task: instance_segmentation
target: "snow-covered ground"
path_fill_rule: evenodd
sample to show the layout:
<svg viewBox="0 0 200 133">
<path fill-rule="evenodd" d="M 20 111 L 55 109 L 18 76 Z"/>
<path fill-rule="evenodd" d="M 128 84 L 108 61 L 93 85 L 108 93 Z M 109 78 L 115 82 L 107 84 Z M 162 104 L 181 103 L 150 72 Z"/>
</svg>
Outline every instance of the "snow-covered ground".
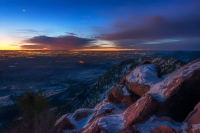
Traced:
<svg viewBox="0 0 200 133">
<path fill-rule="evenodd" d="M 116 133 L 118 131 L 123 129 L 124 127 L 124 122 L 123 118 L 124 120 L 124 115 L 122 114 L 115 114 L 113 115 L 109 115 L 104 117 L 99 120 L 98 125 L 99 125 L 105 129 L 110 133 Z"/>
</svg>

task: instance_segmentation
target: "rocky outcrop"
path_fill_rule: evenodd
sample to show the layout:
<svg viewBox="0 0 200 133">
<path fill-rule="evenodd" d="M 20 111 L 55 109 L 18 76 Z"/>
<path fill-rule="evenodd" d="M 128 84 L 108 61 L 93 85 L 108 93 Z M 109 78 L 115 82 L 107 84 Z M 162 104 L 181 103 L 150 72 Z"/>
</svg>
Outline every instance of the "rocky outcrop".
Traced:
<svg viewBox="0 0 200 133">
<path fill-rule="evenodd" d="M 141 96 L 147 93 L 150 89 L 151 85 L 152 85 L 158 82 L 159 80 L 157 71 L 157 67 L 155 65 L 151 64 L 142 64 L 137 67 L 132 71 L 128 74 L 126 76 L 125 83 L 128 88 L 133 92 L 138 95 Z M 120 82 L 124 82 L 123 80 Z"/>
<path fill-rule="evenodd" d="M 139 82 L 133 82 L 129 83 L 131 82 L 126 82 L 126 86 L 132 91 L 136 94 L 140 96 L 141 96 L 147 93 L 150 89 L 150 85 L 142 84 L 137 83 Z"/>
<path fill-rule="evenodd" d="M 156 114 L 158 116 L 168 116 L 175 120 L 180 122 L 184 120 L 185 119 L 187 115 L 200 100 L 200 81 L 199 83 L 200 75 L 200 60 L 198 60 L 190 63 L 179 69 L 171 74 L 168 75 L 162 82 L 155 85 L 151 89 L 150 93 L 154 94 L 159 95 L 163 98 L 163 101 L 161 105 L 160 105 Z"/>
<path fill-rule="evenodd" d="M 111 89 L 107 96 L 108 101 L 113 103 L 117 103 L 121 102 L 125 104 L 126 106 L 130 106 L 132 104 L 138 99 L 139 99 L 139 96 L 133 93 L 128 89 L 127 88 L 126 86 L 121 85 L 117 85 Z"/>
<path fill-rule="evenodd" d="M 84 107 L 93 108 L 93 107 L 104 99 L 106 95 L 107 94 L 103 92 L 109 91 L 108 90 L 107 86 L 110 86 L 114 84 L 112 83 L 117 83 L 120 79 L 120 77 L 124 76 L 125 78 L 123 79 L 126 79 L 126 74 L 130 72 L 140 64 L 140 62 L 143 62 L 144 60 L 148 60 L 152 62 L 155 66 L 158 66 L 161 70 L 161 76 L 168 74 L 176 70 L 180 67 L 184 65 L 181 62 L 174 59 L 159 57 L 152 56 L 151 58 L 147 58 L 129 59 L 125 60 L 118 64 L 113 67 L 103 75 L 100 77 L 98 79 L 93 85 L 91 88 L 87 88 L 85 89 L 77 96 L 65 105 L 64 109 L 62 109 L 62 113 L 69 112 L 73 112 L 81 106 Z M 121 81 L 120 84 L 122 84 Z M 144 64 L 147 65 L 149 64 Z M 86 99 L 87 96 L 87 101 Z M 89 103 L 87 102 L 90 101 Z M 106 87 L 105 85 L 106 83 Z"/>
<path fill-rule="evenodd" d="M 92 109 L 78 109 L 80 110 L 76 110 L 72 117 L 73 117 L 75 121 L 79 121 L 82 120 L 82 119 L 87 117 L 93 113 L 94 113 L 94 110 Z"/>
<path fill-rule="evenodd" d="M 177 60 L 172 58 L 168 58 L 156 57 L 158 58 L 153 58 L 155 59 L 151 60 L 152 64 L 155 64 L 158 68 L 158 73 L 162 78 L 162 76 L 170 73 L 178 69 L 182 66 L 186 64 L 184 63 L 179 60 Z"/>
<path fill-rule="evenodd" d="M 133 124 L 139 124 L 145 122 L 156 110 L 158 105 L 158 101 L 151 96 L 150 94 L 146 94 L 146 95 L 142 97 L 136 102 L 127 109 L 126 110 L 124 113 L 124 121 L 125 121 L 124 123 L 126 128 L 130 127 Z"/>
<path fill-rule="evenodd" d="M 100 103 L 94 108 L 96 110 L 93 116 L 94 117 L 101 115 L 105 114 L 104 115 L 108 114 L 119 113 L 123 112 L 123 111 L 125 108 L 124 104 L 119 103 L 121 104 L 114 104 L 110 102 L 109 103 L 106 99 L 104 100 Z"/>
<path fill-rule="evenodd" d="M 152 131 L 149 133 L 177 133 L 175 130 L 167 126 L 159 126 Z"/>
<path fill-rule="evenodd" d="M 189 113 L 189 114 L 185 120 L 184 119 L 184 123 L 188 124 L 187 125 L 187 128 L 184 130 L 187 131 L 189 133 L 200 133 L 200 101 L 195 107 L 193 111 Z"/>
<path fill-rule="evenodd" d="M 72 130 L 76 133 L 138 133 L 142 132 L 161 133 L 177 133 L 179 130 L 183 132 L 194 133 L 200 133 L 200 103 L 196 104 L 200 101 L 200 59 L 190 63 L 168 75 L 161 80 L 157 74 L 156 66 L 148 62 L 140 65 L 122 78 L 119 84 L 110 89 L 108 93 L 106 98 L 96 106 L 93 110 L 77 111 L 73 114 L 70 120 L 74 125 L 79 124 L 77 131 Z M 183 124 L 180 128 L 175 121 L 183 122 Z M 186 118 L 187 114 L 189 116 Z M 194 109 L 195 104 L 196 106 Z M 191 111 L 194 108 L 192 112 Z"/>
<path fill-rule="evenodd" d="M 127 90 L 126 86 L 118 85 L 114 87 L 111 92 L 112 92 L 113 96 L 121 102 L 125 103 L 127 105 L 131 105 L 133 102 L 131 96 L 131 92 L 128 90 Z"/>
<path fill-rule="evenodd" d="M 107 94 L 107 101 L 113 103 L 120 103 L 120 101 L 116 98 L 114 96 L 112 92 L 114 90 L 111 89 Z"/>
<path fill-rule="evenodd" d="M 81 130 L 78 132 L 83 133 L 107 133 L 109 132 L 105 130 L 105 129 L 98 125 L 98 122 L 94 122 L 96 123 L 92 123 L 91 125 L 85 127 Z"/>
<path fill-rule="evenodd" d="M 160 117 L 158 117 L 152 120 L 152 122 L 165 122 L 166 121 L 172 124 L 175 124 L 172 118 L 164 116 Z"/>
<path fill-rule="evenodd" d="M 56 123 L 55 127 L 55 131 L 59 133 L 63 133 L 63 130 L 67 130 L 72 132 L 75 133 L 79 133 L 81 128 L 83 128 L 83 126 L 87 125 L 92 118 L 93 114 L 94 116 L 95 111 L 94 109 L 82 108 L 83 109 L 79 109 L 75 111 L 72 115 L 63 115 Z"/>
<path fill-rule="evenodd" d="M 93 120 L 93 121 L 88 124 L 82 129 L 79 131 L 82 133 L 114 133 L 124 128 L 123 117 L 123 115 L 121 114 L 117 114 L 115 115 L 109 115 L 102 117 L 98 117 Z"/>
</svg>

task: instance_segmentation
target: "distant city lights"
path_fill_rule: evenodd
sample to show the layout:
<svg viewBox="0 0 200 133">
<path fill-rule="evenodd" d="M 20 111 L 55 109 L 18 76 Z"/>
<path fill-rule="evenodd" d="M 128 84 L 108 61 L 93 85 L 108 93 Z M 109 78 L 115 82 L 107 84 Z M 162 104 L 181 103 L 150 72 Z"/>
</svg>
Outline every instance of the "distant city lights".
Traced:
<svg viewBox="0 0 200 133">
<path fill-rule="evenodd" d="M 80 59 L 79 63 L 82 64 L 85 62 L 81 60 Z"/>
</svg>

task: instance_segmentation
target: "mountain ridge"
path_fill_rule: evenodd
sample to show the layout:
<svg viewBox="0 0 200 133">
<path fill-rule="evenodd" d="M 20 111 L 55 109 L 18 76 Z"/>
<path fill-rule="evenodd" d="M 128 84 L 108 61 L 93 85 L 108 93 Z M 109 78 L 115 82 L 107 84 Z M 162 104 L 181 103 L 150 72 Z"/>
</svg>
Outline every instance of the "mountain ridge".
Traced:
<svg viewBox="0 0 200 133">
<path fill-rule="evenodd" d="M 176 100 L 178 96 L 174 97 L 174 95 L 179 95 L 183 96 L 183 99 L 187 99 L 187 96 L 194 95 L 198 92 L 197 98 L 200 93 L 199 89 L 200 85 L 198 81 L 200 78 L 198 74 L 200 73 L 200 59 L 191 62 L 187 64 L 179 62 L 177 66 L 177 60 L 171 59 L 165 61 L 166 65 L 162 64 L 161 58 L 156 58 L 158 59 L 151 60 L 152 64 L 158 69 L 157 63 L 160 65 L 161 70 L 157 71 L 156 69 L 154 73 L 157 74 L 158 79 L 164 78 L 160 82 L 151 84 L 149 89 L 141 94 L 137 93 L 139 89 L 144 90 L 140 83 L 136 80 L 129 80 L 128 75 L 132 74 L 132 73 L 137 75 L 131 78 L 142 78 L 137 74 L 149 75 L 148 71 L 152 71 L 145 68 L 145 70 L 138 73 L 135 72 L 136 68 L 144 69 L 143 67 L 148 65 L 151 63 L 142 63 L 131 70 L 125 74 L 125 78 L 121 78 L 126 81 L 119 83 L 120 86 L 116 85 L 110 88 L 106 95 L 105 99 L 95 106 L 92 112 L 88 108 L 78 109 L 75 113 L 70 116 L 64 115 L 63 117 L 68 120 L 73 124 L 79 127 L 72 131 L 65 129 L 64 130 L 65 133 L 71 132 L 72 133 L 98 133 L 102 132 L 109 133 L 113 133 L 117 132 L 124 133 L 127 131 L 132 132 L 150 132 L 154 130 L 166 130 L 175 132 L 179 131 L 183 132 L 187 130 L 189 133 L 192 129 L 188 127 L 184 129 L 181 123 L 184 125 L 184 121 L 183 121 L 188 114 L 188 110 L 181 113 L 183 116 L 179 115 L 180 119 L 173 115 L 178 113 L 171 110 L 165 111 L 166 107 L 170 108 L 171 100 Z M 200 100 L 200 99 L 195 101 L 189 100 L 193 105 L 190 107 L 186 107 L 189 109 L 190 113 L 195 105 L 199 107 L 197 104 Z M 193 83 L 192 87 L 195 92 L 191 92 L 187 89 L 190 86 L 184 87 L 185 83 L 189 84 Z M 179 104 L 182 102 L 180 97 L 178 104 L 174 106 L 177 110 L 184 106 Z M 139 128 L 146 124 L 153 124 L 153 127 Z M 135 95 L 130 94 L 133 93 L 140 96 L 134 101 L 131 97 Z M 156 123 L 154 125 L 152 121 L 158 120 L 162 124 Z M 79 120 L 75 120 L 74 115 L 80 116 Z M 200 130 L 200 126 L 196 126 L 195 132 Z M 81 126 L 79 124 L 83 119 L 85 124 Z M 190 125 L 195 125 L 196 123 L 191 120 Z M 173 124 L 169 125 L 169 120 L 171 120 Z M 128 100 L 132 104 L 126 104 Z M 190 93 L 182 93 L 182 92 L 186 91 Z M 135 84 L 130 84 L 131 81 Z M 135 85 L 138 85 L 137 90 Z M 123 91 L 116 91 L 121 89 Z M 169 116 L 165 118 L 162 116 Z M 135 86 L 132 89 L 131 86 Z M 161 122 L 160 119 L 164 119 Z M 163 123 L 164 127 L 161 127 Z M 143 85 L 146 84 L 144 81 Z M 195 89 L 194 84 L 197 88 Z M 174 68 L 171 66 L 176 66 Z M 200 121 L 196 120 L 198 123 Z M 62 123 L 62 120 L 59 122 Z"/>
<path fill-rule="evenodd" d="M 67 112 L 65 111 L 71 112 L 75 111 L 77 109 L 82 107 L 85 108 L 93 108 L 96 104 L 100 102 L 105 98 L 106 94 L 109 90 L 109 88 L 112 88 L 115 84 L 119 82 L 121 78 L 133 69 L 140 64 L 140 62 L 146 61 L 148 58 L 144 57 L 146 58 L 133 59 L 129 59 L 125 60 L 114 66 L 108 71 L 104 74 L 90 87 L 85 89 L 81 92 L 73 99 L 63 107 L 61 108 L 62 112 Z M 162 76 L 173 71 L 182 66 L 186 63 L 183 62 L 178 60 L 176 60 L 172 58 L 157 57 L 152 59 L 152 62 L 156 64 L 156 66 L 159 66 L 160 72 L 160 76 Z M 88 98 L 90 99 L 85 101 L 85 98 Z M 70 110 L 68 109 L 73 108 Z M 92 99 L 92 103 L 91 101 Z"/>
</svg>

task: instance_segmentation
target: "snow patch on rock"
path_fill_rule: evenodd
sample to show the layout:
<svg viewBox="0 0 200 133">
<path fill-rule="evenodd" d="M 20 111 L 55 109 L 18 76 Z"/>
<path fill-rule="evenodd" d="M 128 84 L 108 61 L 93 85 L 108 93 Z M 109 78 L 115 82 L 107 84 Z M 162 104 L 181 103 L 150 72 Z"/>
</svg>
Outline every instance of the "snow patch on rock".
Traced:
<svg viewBox="0 0 200 133">
<path fill-rule="evenodd" d="M 200 130 L 200 124 L 195 124 L 193 125 L 192 126 L 192 131 L 195 132 L 196 130 Z"/>
<path fill-rule="evenodd" d="M 129 91 L 126 87 L 125 85 L 122 89 L 124 97 L 125 96 L 130 96 L 131 95 Z"/>
<path fill-rule="evenodd" d="M 160 81 L 157 74 L 156 70 L 156 66 L 152 64 L 148 64 L 144 65 L 137 67 L 130 73 L 126 76 L 126 80 L 131 83 L 132 82 L 138 83 L 139 84 L 143 84 L 150 85 L 150 86 Z"/>
<path fill-rule="evenodd" d="M 155 84 L 151 86 L 150 91 L 148 93 L 152 94 L 152 96 L 154 96 L 157 100 L 161 101 L 165 100 L 163 98 L 164 94 L 167 89 L 167 88 L 163 87 L 166 86 L 170 85 L 170 82 L 171 84 L 173 80 L 181 78 L 185 78 L 189 76 L 189 74 L 198 69 L 200 69 L 200 62 L 195 62 L 197 63 L 191 62 L 193 63 L 189 63 L 189 64 L 184 66 L 168 75 L 161 81 L 160 82 Z M 171 88 L 171 90 L 173 89 L 175 88 Z M 178 82 L 177 80 L 175 81 Z"/>
<path fill-rule="evenodd" d="M 94 114 L 95 110 L 94 109 L 82 108 L 83 109 L 79 109 L 75 111 L 73 115 L 72 114 L 70 118 L 69 118 L 71 123 L 75 125 L 77 127 L 73 130 L 79 130 L 83 128 L 84 126 L 88 124 L 88 123 L 91 119 Z M 83 113 L 84 112 L 91 112 L 91 113 L 87 115 L 89 116 L 82 118 L 82 119 L 77 121 L 76 119 L 75 121 L 74 115 L 77 113 Z M 72 130 L 65 130 L 64 133 L 69 133 L 70 131 L 74 131 Z M 63 116 L 62 117 L 59 119 L 63 119 L 65 118 L 61 118 L 66 116 L 67 115 Z"/>
<path fill-rule="evenodd" d="M 186 122 L 182 124 L 180 128 L 180 129 L 182 132 L 183 133 L 187 133 L 186 129 L 188 128 L 188 124 Z"/>
<path fill-rule="evenodd" d="M 135 125 L 137 129 L 138 130 L 142 133 L 149 133 L 157 127 L 163 125 L 169 126 L 170 127 L 174 129 L 174 130 L 178 130 L 179 128 L 180 123 L 176 122 L 174 123 L 176 124 L 173 124 L 167 121 L 160 122 L 160 121 L 155 122 L 151 122 L 157 117 L 155 116 L 151 116 L 145 123 L 141 124 Z"/>
<path fill-rule="evenodd" d="M 98 125 L 99 125 L 105 129 L 110 133 L 114 133 L 118 131 L 123 129 L 124 127 L 124 123 L 123 118 L 124 120 L 124 115 L 122 114 L 117 114 L 115 115 L 111 115 L 104 117 L 99 120 Z"/>
<path fill-rule="evenodd" d="M 112 110 L 113 113 L 118 114 L 116 113 L 121 113 L 125 108 L 125 107 L 124 103 L 114 104 L 115 103 L 106 102 L 105 100 L 103 101 L 102 101 L 101 105 L 100 105 L 96 107 L 95 106 L 95 110 L 97 110 L 97 113 L 94 115 L 97 116 L 105 112 L 105 110 Z"/>
</svg>

